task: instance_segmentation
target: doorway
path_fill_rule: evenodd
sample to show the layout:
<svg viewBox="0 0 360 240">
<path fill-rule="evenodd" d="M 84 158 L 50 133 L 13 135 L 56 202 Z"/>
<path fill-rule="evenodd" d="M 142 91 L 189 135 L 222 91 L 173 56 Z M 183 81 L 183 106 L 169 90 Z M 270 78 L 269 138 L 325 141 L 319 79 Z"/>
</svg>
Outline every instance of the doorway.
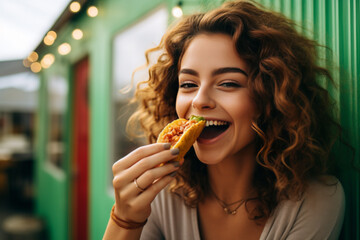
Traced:
<svg viewBox="0 0 360 240">
<path fill-rule="evenodd" d="M 89 72 L 89 63 L 88 56 L 75 64 L 74 69 L 73 108 L 72 120 L 73 122 L 73 135 L 72 139 L 73 143 L 72 171 L 71 194 L 72 211 L 71 215 L 72 219 L 71 218 L 72 239 L 78 239 L 87 240 L 88 238 L 89 213 L 88 208 L 89 190 L 89 101 L 88 94 L 89 90 L 88 86 Z"/>
</svg>

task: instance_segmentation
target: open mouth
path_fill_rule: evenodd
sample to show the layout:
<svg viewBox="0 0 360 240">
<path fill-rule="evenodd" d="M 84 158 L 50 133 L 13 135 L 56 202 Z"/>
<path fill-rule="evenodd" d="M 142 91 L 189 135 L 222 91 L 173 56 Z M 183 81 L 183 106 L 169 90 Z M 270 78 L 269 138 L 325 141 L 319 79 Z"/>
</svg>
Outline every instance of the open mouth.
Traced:
<svg viewBox="0 0 360 240">
<path fill-rule="evenodd" d="M 202 132 L 199 137 L 201 139 L 212 139 L 220 135 L 228 129 L 230 125 L 230 123 L 225 121 L 209 120 L 206 121 L 206 126 Z"/>
</svg>

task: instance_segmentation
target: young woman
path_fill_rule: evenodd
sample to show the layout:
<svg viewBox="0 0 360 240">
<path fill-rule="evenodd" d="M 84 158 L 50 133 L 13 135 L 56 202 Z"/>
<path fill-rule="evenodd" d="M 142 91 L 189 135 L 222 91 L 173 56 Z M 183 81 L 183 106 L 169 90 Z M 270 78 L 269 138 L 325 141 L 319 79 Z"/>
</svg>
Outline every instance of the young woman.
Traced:
<svg viewBox="0 0 360 240">
<path fill-rule="evenodd" d="M 293 23 L 279 14 L 264 10 L 252 3 L 240 1 L 226 3 L 219 8 L 206 13 L 193 15 L 182 20 L 165 35 L 157 48 L 147 52 L 162 50 L 163 54 L 150 69 L 150 78 L 138 87 L 136 97 L 141 105 L 130 121 L 139 120 L 147 134 L 150 144 L 139 148 L 113 164 L 115 201 L 104 239 L 300 239 L 337 239 L 341 229 L 344 211 L 344 193 L 341 185 L 336 178 L 327 174 L 328 164 L 328 154 L 335 136 L 337 125 L 332 118 L 328 92 L 317 83 L 319 76 L 331 80 L 329 71 L 317 65 L 316 43 L 298 34 L 294 29 Z M 188 118 L 192 115 L 204 116 L 207 126 L 186 156 L 183 166 L 171 161 L 179 153 L 178 149 L 170 149 L 169 144 L 154 143 L 161 129 L 169 122 L 177 118 Z"/>
</svg>

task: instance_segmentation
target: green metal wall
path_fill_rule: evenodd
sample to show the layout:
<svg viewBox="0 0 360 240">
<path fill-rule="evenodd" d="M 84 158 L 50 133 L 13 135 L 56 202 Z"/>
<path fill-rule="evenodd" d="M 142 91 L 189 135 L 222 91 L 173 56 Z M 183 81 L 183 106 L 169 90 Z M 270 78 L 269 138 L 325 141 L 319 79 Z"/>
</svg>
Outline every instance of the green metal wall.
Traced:
<svg viewBox="0 0 360 240">
<path fill-rule="evenodd" d="M 68 81 L 71 93 L 72 85 L 72 66 L 84 56 L 89 54 L 90 66 L 90 106 L 91 110 L 90 123 L 90 204 L 89 235 L 92 240 L 101 239 L 109 217 L 109 213 L 114 200 L 109 190 L 109 184 L 111 162 L 109 153 L 111 124 L 110 116 L 111 112 L 112 50 L 112 40 L 116 34 L 141 18 L 145 14 L 155 8 L 160 4 L 164 4 L 170 10 L 172 6 L 176 4 L 177 0 L 102 0 L 96 2 L 99 9 L 99 16 L 93 19 L 83 16 L 77 18 L 69 23 L 60 33 L 57 42 L 67 41 L 73 46 L 71 54 L 60 57 L 56 53 L 57 44 L 44 50 L 43 54 L 51 52 L 56 55 L 56 62 L 52 67 L 40 73 L 41 77 L 40 105 L 38 117 L 37 142 L 37 165 L 36 169 L 37 185 L 37 212 L 47 220 L 50 234 L 52 240 L 62 240 L 69 239 L 70 227 L 68 223 L 71 216 L 70 211 L 71 147 L 71 102 L 68 103 L 68 108 L 66 126 L 66 146 L 67 152 L 65 165 L 63 170 L 53 169 L 46 164 L 47 120 L 47 100 L 46 87 L 47 79 L 53 75 L 59 75 L 65 77 Z M 341 180 L 345 188 L 347 200 L 347 206 L 342 239 L 360 239 L 359 232 L 360 199 L 359 192 L 360 187 L 359 178 L 359 172 L 354 170 L 354 165 L 360 167 L 359 150 L 360 145 L 359 110 L 359 68 L 360 28 L 359 23 L 360 5 L 358 0 L 257 0 L 263 5 L 280 12 L 293 19 L 299 24 L 300 31 L 332 49 L 332 54 L 325 52 L 323 64 L 333 68 L 333 73 L 339 88 L 329 87 L 330 92 L 337 102 L 339 107 L 339 116 L 343 130 L 342 141 L 338 143 L 333 153 L 341 163 L 339 171 Z M 184 13 L 213 8 L 221 4 L 223 0 L 183 0 Z M 84 30 L 84 39 L 80 41 L 74 41 L 71 37 L 71 32 L 76 26 Z M 352 150 L 346 144 L 352 145 Z"/>
</svg>

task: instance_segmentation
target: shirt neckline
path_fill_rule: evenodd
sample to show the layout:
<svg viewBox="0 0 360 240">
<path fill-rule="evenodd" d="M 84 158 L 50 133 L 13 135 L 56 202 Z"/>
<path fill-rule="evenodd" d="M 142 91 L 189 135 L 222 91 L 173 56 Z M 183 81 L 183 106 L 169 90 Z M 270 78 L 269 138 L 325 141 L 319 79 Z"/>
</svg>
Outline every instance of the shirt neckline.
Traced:
<svg viewBox="0 0 360 240">
<path fill-rule="evenodd" d="M 193 231 L 195 236 L 195 240 L 201 240 L 200 235 L 199 225 L 199 221 L 198 219 L 199 217 L 198 212 L 198 208 L 196 207 L 192 208 L 191 209 L 191 220 Z M 272 224 L 273 220 L 273 215 L 267 219 L 259 240 L 266 239 L 266 236 L 269 229 Z"/>
</svg>

